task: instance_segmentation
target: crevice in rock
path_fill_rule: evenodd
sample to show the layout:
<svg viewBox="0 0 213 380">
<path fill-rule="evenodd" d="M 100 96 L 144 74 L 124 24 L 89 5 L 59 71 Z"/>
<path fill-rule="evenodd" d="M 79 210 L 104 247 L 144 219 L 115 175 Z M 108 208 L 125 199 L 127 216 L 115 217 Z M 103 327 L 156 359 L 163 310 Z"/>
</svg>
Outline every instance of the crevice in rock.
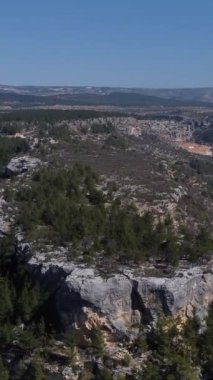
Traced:
<svg viewBox="0 0 213 380">
<path fill-rule="evenodd" d="M 41 317 L 42 316 L 43 316 L 47 330 L 51 331 L 52 327 L 56 331 L 60 331 L 61 329 L 61 324 L 60 317 L 57 310 L 56 305 L 55 298 L 56 300 L 56 295 L 60 287 L 59 285 L 59 287 L 49 294 L 40 307 L 33 316 L 32 319 L 35 321 L 39 321 Z"/>
<path fill-rule="evenodd" d="M 151 314 L 149 310 L 147 309 L 139 292 L 138 291 L 138 282 L 134 280 L 133 279 L 133 283 L 131 295 L 132 310 L 137 310 L 140 312 L 141 316 L 141 324 L 146 324 L 150 323 L 153 319 Z"/>
<path fill-rule="evenodd" d="M 169 309 L 168 302 L 172 305 L 174 302 L 174 297 L 172 293 L 168 291 L 165 287 L 162 287 L 158 292 L 158 297 L 161 302 L 163 313 L 166 316 L 171 316 L 172 314 L 171 310 Z"/>
</svg>

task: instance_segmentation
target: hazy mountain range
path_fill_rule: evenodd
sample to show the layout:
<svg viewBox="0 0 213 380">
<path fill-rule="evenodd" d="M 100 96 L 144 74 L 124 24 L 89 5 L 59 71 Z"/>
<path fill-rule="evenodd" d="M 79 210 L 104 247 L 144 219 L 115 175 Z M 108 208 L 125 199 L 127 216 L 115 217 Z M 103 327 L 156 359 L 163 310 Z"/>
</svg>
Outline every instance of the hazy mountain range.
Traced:
<svg viewBox="0 0 213 380">
<path fill-rule="evenodd" d="M 99 87 L 81 86 L 83 87 L 67 86 L 14 86 L 0 85 L 0 105 L 32 106 L 53 105 L 105 105 L 128 106 L 182 106 L 187 105 L 196 106 L 200 106 L 204 105 L 209 106 L 213 106 L 213 88 L 200 88 L 166 89 L 129 88 L 113 87 Z"/>
</svg>

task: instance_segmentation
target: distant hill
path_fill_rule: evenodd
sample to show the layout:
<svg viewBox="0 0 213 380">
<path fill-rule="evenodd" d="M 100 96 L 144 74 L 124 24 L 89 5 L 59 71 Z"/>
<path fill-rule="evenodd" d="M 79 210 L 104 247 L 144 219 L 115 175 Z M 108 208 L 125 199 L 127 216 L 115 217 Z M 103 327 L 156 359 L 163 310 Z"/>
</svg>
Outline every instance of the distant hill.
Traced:
<svg viewBox="0 0 213 380">
<path fill-rule="evenodd" d="M 174 99 L 185 101 L 193 101 L 213 103 L 213 88 L 185 88 L 183 89 L 153 89 L 155 90 L 149 89 L 141 90 L 141 94 L 142 93 L 149 95 L 152 95 L 170 99 L 176 98 Z"/>
<path fill-rule="evenodd" d="M 23 86 L 0 86 L 0 105 L 9 105 L 15 107 L 48 106 L 61 105 L 80 105 L 84 106 L 101 105 L 124 106 L 213 106 L 213 88 L 187 89 L 135 89 L 119 88 L 97 87 L 57 87 Z"/>
</svg>

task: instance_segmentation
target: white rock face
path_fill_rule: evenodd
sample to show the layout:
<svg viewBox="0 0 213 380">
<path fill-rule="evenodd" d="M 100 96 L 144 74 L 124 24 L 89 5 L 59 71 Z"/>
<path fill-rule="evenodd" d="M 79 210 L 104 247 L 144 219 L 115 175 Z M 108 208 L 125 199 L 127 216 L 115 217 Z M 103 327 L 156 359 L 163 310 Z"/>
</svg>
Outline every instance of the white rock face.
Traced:
<svg viewBox="0 0 213 380">
<path fill-rule="evenodd" d="M 139 278 L 135 279 L 137 286 L 137 290 L 141 300 L 142 300 L 145 310 L 149 310 L 150 315 L 153 319 L 157 318 L 160 314 L 178 316 L 184 319 L 188 317 L 193 317 L 194 313 L 201 319 L 206 318 L 208 307 L 213 301 L 213 272 L 211 268 L 197 267 L 192 268 L 192 269 L 179 272 L 178 271 L 174 277 L 168 279 L 158 278 Z"/>
<path fill-rule="evenodd" d="M 67 276 L 58 292 L 56 299 L 57 309 L 62 311 L 60 313 L 62 319 L 62 323 L 66 326 L 71 322 L 76 322 L 78 325 L 78 316 L 84 320 L 84 313 L 90 309 L 105 317 L 114 330 L 127 333 L 128 329 L 131 324 L 132 314 L 132 301 L 131 297 L 132 289 L 132 282 L 122 275 L 114 275 L 106 279 L 94 273 L 94 270 L 83 269 L 76 267 L 69 276 Z"/>
<path fill-rule="evenodd" d="M 169 278 L 145 277 L 143 274 L 139 275 L 130 270 L 117 274 L 109 274 L 105 278 L 94 268 L 89 268 L 83 265 L 53 260 L 52 262 L 41 260 L 41 256 L 28 259 L 26 255 L 28 269 L 32 274 L 44 287 L 49 289 L 55 296 L 55 305 L 62 324 L 66 328 L 75 323 L 79 327 L 92 324 L 96 320 L 105 325 L 106 330 L 123 337 L 131 335 L 137 324 L 139 326 L 141 322 L 150 323 L 156 320 L 160 315 L 177 316 L 183 319 L 196 315 L 202 320 L 206 317 L 209 305 L 213 302 L 213 271 L 211 267 L 195 267 L 189 270 L 177 271 L 173 277 Z M 25 244 L 22 249 L 20 245 L 19 254 L 23 258 L 23 251 L 27 249 Z"/>
<path fill-rule="evenodd" d="M 6 204 L 6 202 L 3 197 L 3 196 L 0 195 L 0 236 L 3 236 L 9 232 L 10 228 L 10 224 L 8 220 L 7 216 L 5 216 L 4 208 Z"/>
<path fill-rule="evenodd" d="M 30 171 L 34 169 L 39 165 L 41 164 L 41 160 L 26 155 L 24 156 L 18 157 L 11 159 L 11 160 L 8 164 L 5 169 L 5 174 L 8 178 L 9 177 L 22 174 L 23 173 Z"/>
</svg>

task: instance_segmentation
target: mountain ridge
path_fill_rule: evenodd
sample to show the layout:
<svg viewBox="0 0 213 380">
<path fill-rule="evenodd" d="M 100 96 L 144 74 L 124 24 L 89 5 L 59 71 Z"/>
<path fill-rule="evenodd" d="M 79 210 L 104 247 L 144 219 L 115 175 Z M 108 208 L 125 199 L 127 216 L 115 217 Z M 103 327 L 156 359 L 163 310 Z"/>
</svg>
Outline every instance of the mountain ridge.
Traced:
<svg viewBox="0 0 213 380">
<path fill-rule="evenodd" d="M 196 106 L 200 107 L 204 106 L 211 107 L 213 104 L 213 88 L 179 89 L 143 89 L 114 87 L 70 86 L 14 86 L 0 85 L 0 105 L 20 106 L 21 107 L 25 106 L 29 107 L 34 106 L 77 105 L 84 106 L 96 106 L 100 105 L 115 106 Z"/>
</svg>

